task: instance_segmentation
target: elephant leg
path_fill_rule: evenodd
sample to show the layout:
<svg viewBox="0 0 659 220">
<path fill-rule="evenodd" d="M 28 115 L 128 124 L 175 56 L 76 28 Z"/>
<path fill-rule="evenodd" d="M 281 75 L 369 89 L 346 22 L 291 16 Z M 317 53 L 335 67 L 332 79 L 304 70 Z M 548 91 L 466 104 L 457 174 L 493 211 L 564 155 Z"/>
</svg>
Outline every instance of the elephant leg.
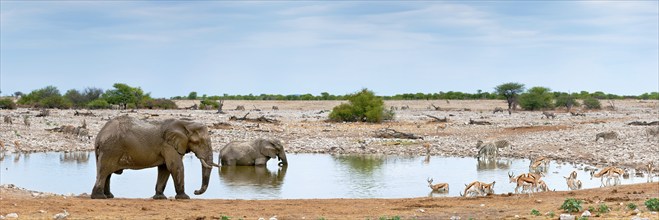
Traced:
<svg viewBox="0 0 659 220">
<path fill-rule="evenodd" d="M 256 158 L 254 164 L 257 166 L 265 166 L 267 162 L 268 159 L 264 158 Z"/>
<path fill-rule="evenodd" d="M 166 197 L 164 194 L 164 190 L 166 187 L 167 182 L 171 174 L 166 165 L 163 164 L 158 166 L 158 174 L 157 181 L 155 189 L 155 194 L 152 199 L 166 199 Z"/>
<path fill-rule="evenodd" d="M 178 156 L 173 156 L 168 161 L 167 157 L 166 160 L 167 168 L 171 174 L 175 186 L 175 190 L 177 195 L 174 197 L 177 199 L 189 199 L 190 197 L 185 193 L 184 180 L 184 167 L 182 162 L 182 158 L 177 155 Z"/>
<path fill-rule="evenodd" d="M 110 183 L 111 175 L 113 174 L 109 174 L 106 179 L 104 190 L 104 194 L 106 197 L 107 198 L 114 198 L 114 195 L 111 193 L 110 188 Z"/>
<path fill-rule="evenodd" d="M 106 191 L 105 187 L 109 184 L 108 179 L 111 174 L 111 173 L 104 169 L 99 169 L 97 172 L 97 176 L 96 181 L 91 194 L 91 198 L 94 199 L 106 199 L 108 198 L 105 193 Z"/>
</svg>

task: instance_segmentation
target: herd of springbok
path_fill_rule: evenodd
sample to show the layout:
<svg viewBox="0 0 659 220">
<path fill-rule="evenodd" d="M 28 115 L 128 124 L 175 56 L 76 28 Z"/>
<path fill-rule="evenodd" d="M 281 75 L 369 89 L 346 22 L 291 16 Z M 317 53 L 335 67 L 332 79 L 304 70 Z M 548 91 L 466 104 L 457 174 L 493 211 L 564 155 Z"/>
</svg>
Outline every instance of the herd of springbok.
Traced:
<svg viewBox="0 0 659 220">
<path fill-rule="evenodd" d="M 542 179 L 547 172 L 551 158 L 541 156 L 531 161 L 529 167 L 529 172 L 518 175 L 508 172 L 509 182 L 515 184 L 515 194 L 526 193 L 530 196 L 535 192 L 541 192 L 550 191 L 548 186 Z M 629 174 L 628 170 L 613 166 L 602 168 L 597 173 L 595 169 L 590 169 L 590 179 L 596 178 L 600 178 L 601 182 L 600 187 L 612 186 L 611 181 L 613 179 L 613 186 L 621 184 L 620 177 L 627 178 Z M 490 183 L 478 181 L 475 181 L 465 185 L 464 190 L 460 192 L 460 196 L 465 197 L 485 196 L 489 194 L 494 194 L 494 187 L 496 180 Z M 480 161 L 481 158 L 489 159 L 497 156 L 498 149 L 510 146 L 510 143 L 506 141 L 501 141 L 486 143 L 479 141 L 477 145 L 479 152 L 477 157 Z M 572 171 L 568 176 L 564 177 L 569 190 L 577 190 L 582 188 L 582 181 L 577 178 L 577 171 Z M 447 193 L 449 190 L 449 183 L 439 183 L 433 184 L 433 178 L 427 178 L 428 186 L 433 192 L 442 193 Z M 648 176 L 648 182 L 653 182 L 654 163 L 650 162 L 644 166 L 636 168 L 636 176 L 643 176 L 643 169 Z M 429 151 L 429 144 L 424 144 L 428 153 Z"/>
</svg>

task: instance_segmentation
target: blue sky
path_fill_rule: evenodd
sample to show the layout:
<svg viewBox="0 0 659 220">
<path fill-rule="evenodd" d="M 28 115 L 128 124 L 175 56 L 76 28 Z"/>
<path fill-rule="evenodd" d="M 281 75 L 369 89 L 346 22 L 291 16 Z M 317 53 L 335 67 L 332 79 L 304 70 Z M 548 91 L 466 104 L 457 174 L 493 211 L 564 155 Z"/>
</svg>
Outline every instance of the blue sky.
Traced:
<svg viewBox="0 0 659 220">
<path fill-rule="evenodd" d="M 58 87 L 62 93 L 69 89 L 82 90 L 87 87 L 110 89 L 117 82 L 140 87 L 154 97 L 171 97 L 195 91 L 201 95 L 244 94 L 295 94 L 328 92 L 332 94 L 348 94 L 366 87 L 380 95 L 423 92 L 456 91 L 474 93 L 478 90 L 492 91 L 495 86 L 508 82 L 524 83 L 526 87 L 541 86 L 564 92 L 595 91 L 625 95 L 636 95 L 659 90 L 659 1 L 338 1 L 163 1 L 4 1 L 0 3 L 0 87 L 3 96 L 19 91 L 26 93 L 50 85 Z"/>
</svg>

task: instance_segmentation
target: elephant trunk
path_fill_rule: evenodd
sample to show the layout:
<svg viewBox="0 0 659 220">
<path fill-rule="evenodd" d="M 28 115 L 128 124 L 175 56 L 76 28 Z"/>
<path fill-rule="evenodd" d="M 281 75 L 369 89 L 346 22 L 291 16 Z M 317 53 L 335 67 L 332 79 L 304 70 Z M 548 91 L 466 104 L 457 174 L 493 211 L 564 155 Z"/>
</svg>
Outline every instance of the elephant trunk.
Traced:
<svg viewBox="0 0 659 220">
<path fill-rule="evenodd" d="M 202 184 L 200 189 L 194 191 L 194 194 L 197 195 L 203 194 L 207 189 L 209 183 L 211 171 L 213 166 L 219 166 L 212 161 L 212 154 L 208 154 L 211 155 L 205 158 L 206 159 L 200 158 L 199 158 L 202 165 Z"/>
<path fill-rule="evenodd" d="M 288 165 L 287 158 L 286 159 L 286 154 L 282 151 L 278 157 L 280 162 L 277 164 L 280 166 L 284 166 Z"/>
</svg>

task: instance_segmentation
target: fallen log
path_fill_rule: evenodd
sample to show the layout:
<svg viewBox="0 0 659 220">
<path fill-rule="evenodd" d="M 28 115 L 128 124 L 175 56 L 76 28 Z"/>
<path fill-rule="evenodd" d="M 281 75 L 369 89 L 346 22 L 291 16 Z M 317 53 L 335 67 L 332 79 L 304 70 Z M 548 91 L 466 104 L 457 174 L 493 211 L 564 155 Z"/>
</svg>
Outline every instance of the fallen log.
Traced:
<svg viewBox="0 0 659 220">
<path fill-rule="evenodd" d="M 629 123 L 628 124 L 628 125 L 645 126 L 652 126 L 659 125 L 659 121 L 645 122 L 647 121 L 634 121 Z"/>
<path fill-rule="evenodd" d="M 470 119 L 469 124 L 482 125 L 490 125 L 493 123 L 486 121 L 477 121 Z"/>
<path fill-rule="evenodd" d="M 390 138 L 409 139 L 423 139 L 423 138 L 413 134 L 400 132 L 393 129 L 388 128 L 384 128 L 375 131 L 375 137 L 380 138 Z"/>
<path fill-rule="evenodd" d="M 448 121 L 447 117 L 441 118 L 434 116 L 430 115 L 426 115 L 426 116 L 434 119 L 433 122 L 448 122 Z"/>
</svg>

